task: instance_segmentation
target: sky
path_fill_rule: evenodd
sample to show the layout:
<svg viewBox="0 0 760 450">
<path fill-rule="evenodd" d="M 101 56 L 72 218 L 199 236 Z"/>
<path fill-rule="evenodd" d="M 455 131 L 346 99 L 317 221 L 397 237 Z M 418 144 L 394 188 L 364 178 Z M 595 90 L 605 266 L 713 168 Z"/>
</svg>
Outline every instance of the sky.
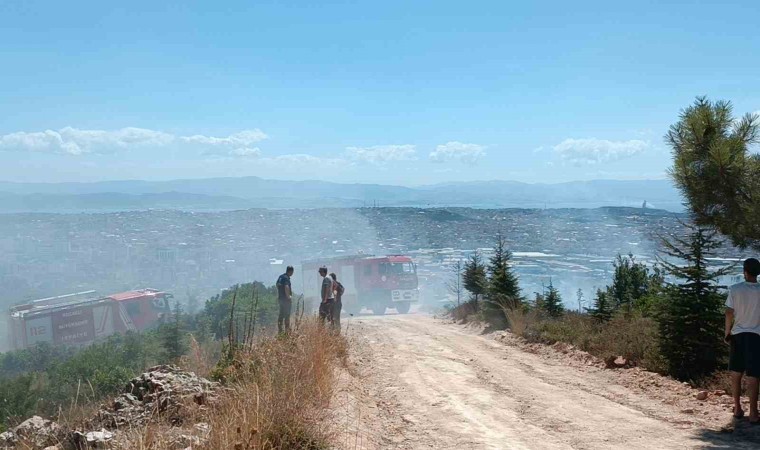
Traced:
<svg viewBox="0 0 760 450">
<path fill-rule="evenodd" d="M 670 154 L 662 135 L 698 94 L 732 101 L 738 114 L 760 111 L 760 5 L 755 1 L 529 1 L 320 1 L 127 2 L 3 0 L 0 4 L 0 180 L 45 182 L 255 176 L 280 179 L 311 179 L 415 186 L 455 181 L 504 180 L 547 182 L 596 179 L 663 179 L 670 164 Z"/>
</svg>

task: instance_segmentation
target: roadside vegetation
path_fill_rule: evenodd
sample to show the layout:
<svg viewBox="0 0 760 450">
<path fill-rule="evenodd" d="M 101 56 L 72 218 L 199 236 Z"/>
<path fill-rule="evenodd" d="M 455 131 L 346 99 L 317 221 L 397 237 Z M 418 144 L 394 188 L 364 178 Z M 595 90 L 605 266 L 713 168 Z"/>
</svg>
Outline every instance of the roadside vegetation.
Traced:
<svg viewBox="0 0 760 450">
<path fill-rule="evenodd" d="M 661 239 L 661 255 L 654 267 L 640 263 L 631 255 L 617 257 L 610 284 L 594 293 L 592 307 L 581 309 L 583 293 L 578 291 L 579 310 L 567 312 L 558 293 L 551 283 L 531 299 L 523 296 L 509 262 L 511 256 L 501 235 L 496 237 L 493 256 L 487 263 L 476 253 L 465 263 L 461 276 L 470 299 L 451 309 L 450 314 L 456 320 L 480 319 L 495 327 L 508 327 L 514 333 L 530 341 L 547 343 L 566 342 L 608 361 L 623 356 L 626 365 L 636 365 L 686 381 L 705 384 L 724 379 L 719 370 L 726 365 L 727 347 L 723 342 L 723 307 L 727 290 L 716 281 L 730 269 L 716 270 L 709 263 L 720 243 L 719 231 L 740 248 L 760 248 L 757 204 L 754 200 L 760 193 L 757 174 L 760 164 L 748 147 L 760 141 L 760 118 L 749 113 L 739 120 L 733 116 L 731 103 L 723 101 L 712 102 L 701 96 L 692 105 L 682 111 L 679 121 L 670 128 L 665 138 L 673 150 L 674 164 L 671 174 L 687 200 L 691 215 L 685 235 Z"/>
<path fill-rule="evenodd" d="M 327 412 L 335 384 L 335 366 L 344 362 L 347 354 L 347 341 L 340 335 L 331 332 L 314 318 L 310 317 L 298 321 L 289 335 L 255 338 L 248 334 L 248 339 L 229 345 L 229 340 L 225 345 L 222 357 L 212 371 L 212 378 L 223 382 L 225 388 L 214 403 L 205 409 L 195 409 L 190 416 L 181 418 L 183 422 L 208 424 L 209 434 L 193 449 L 315 449 L 329 449 L 338 430 L 333 425 Z M 133 432 L 124 443 L 128 449 L 172 450 L 177 448 L 170 431 L 174 424 L 157 421 L 150 426 Z M 246 333 L 241 329 L 236 329 L 241 336 Z"/>
<path fill-rule="evenodd" d="M 465 265 L 462 276 L 471 298 L 449 312 L 457 320 L 481 320 L 496 328 L 506 328 L 529 341 L 550 344 L 564 341 L 607 361 L 623 356 L 626 365 L 636 365 L 686 381 L 698 382 L 706 379 L 726 363 L 727 349 L 722 340 L 724 289 L 717 286 L 717 278 L 725 274 L 727 269 L 712 270 L 708 261 L 719 244 L 715 233 L 687 223 L 688 235 L 662 241 L 662 257 L 653 268 L 639 262 L 631 255 L 617 257 L 613 264 L 613 276 L 609 285 L 595 293 L 592 306 L 579 311 L 567 310 L 558 291 L 550 281 L 543 291 L 530 298 L 523 297 L 509 263 L 510 256 L 503 238 L 497 236 L 494 255 L 486 265 L 479 255 L 473 255 Z"/>
<path fill-rule="evenodd" d="M 235 390 L 246 384 L 256 383 L 260 403 L 276 389 L 266 383 L 290 383 L 299 372 L 306 380 L 314 374 L 308 371 L 325 371 L 326 359 L 308 361 L 303 358 L 327 358 L 333 355 L 334 340 L 317 356 L 317 343 L 305 342 L 310 339 L 333 339 L 322 335 L 312 326 L 303 326 L 288 339 L 271 339 L 277 315 L 276 289 L 256 282 L 232 287 L 206 301 L 205 306 L 199 314 L 185 314 L 178 305 L 174 305 L 172 317 L 153 331 L 112 336 L 103 341 L 82 349 L 59 347 L 43 344 L 27 349 L 0 354 L 0 430 L 4 430 L 35 414 L 54 419 L 61 419 L 83 406 L 101 401 L 121 391 L 128 380 L 156 364 L 175 363 L 200 375 L 231 382 Z M 271 410 L 267 413 L 273 424 L 280 420 L 273 416 L 278 404 L 289 408 L 285 396 L 260 405 Z M 311 393 L 301 392 L 297 401 L 307 402 Z M 238 395 L 228 401 L 243 401 L 251 398 Z"/>
</svg>

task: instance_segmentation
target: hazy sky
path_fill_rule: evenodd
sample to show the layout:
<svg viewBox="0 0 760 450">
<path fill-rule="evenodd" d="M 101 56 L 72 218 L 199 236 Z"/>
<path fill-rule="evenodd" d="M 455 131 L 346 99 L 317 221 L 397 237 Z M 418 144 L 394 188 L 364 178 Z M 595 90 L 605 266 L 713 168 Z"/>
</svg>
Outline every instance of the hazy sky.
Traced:
<svg viewBox="0 0 760 450">
<path fill-rule="evenodd" d="M 738 113 L 760 110 L 760 4 L 756 1 L 446 1 L 182 1 L 81 2 L 83 1 L 0 1 L 0 180 L 22 181 L 185 178 L 256 175 L 271 178 L 290 178 L 414 185 L 456 180 L 508 179 L 541 182 L 602 178 L 662 178 L 670 160 L 662 137 L 679 112 L 699 94 L 733 101 Z"/>
</svg>

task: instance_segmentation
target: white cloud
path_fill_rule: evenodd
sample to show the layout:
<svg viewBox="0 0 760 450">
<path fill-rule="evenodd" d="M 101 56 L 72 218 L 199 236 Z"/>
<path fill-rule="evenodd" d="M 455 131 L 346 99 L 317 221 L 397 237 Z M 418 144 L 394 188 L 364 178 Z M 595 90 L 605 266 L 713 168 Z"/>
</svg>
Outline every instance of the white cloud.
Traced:
<svg viewBox="0 0 760 450">
<path fill-rule="evenodd" d="M 243 147 L 239 148 L 236 148 L 229 151 L 228 153 L 230 156 L 247 157 L 257 157 L 261 156 L 261 150 L 257 147 Z"/>
<path fill-rule="evenodd" d="M 351 162 L 341 158 L 327 158 L 319 157 L 307 154 L 287 154 L 273 157 L 263 158 L 260 161 L 265 164 L 272 164 L 287 168 L 294 167 L 333 167 L 343 165 L 350 165 Z"/>
<path fill-rule="evenodd" d="M 253 129 L 251 130 L 245 130 L 226 137 L 216 137 L 201 135 L 184 136 L 180 138 L 185 142 L 203 145 L 214 146 L 231 146 L 239 148 L 242 147 L 249 147 L 254 144 L 264 140 L 269 137 L 259 129 Z"/>
<path fill-rule="evenodd" d="M 648 142 L 640 140 L 616 141 L 603 140 L 594 138 L 586 138 L 584 139 L 566 139 L 557 145 L 552 147 L 554 152 L 562 161 L 578 165 L 593 165 L 622 160 L 642 153 L 651 147 Z"/>
<path fill-rule="evenodd" d="M 70 127 L 66 127 L 58 130 L 48 130 L 36 132 L 17 132 L 0 135 L 0 151 L 41 152 L 73 155 L 94 154 L 105 154 L 142 148 L 157 148 L 187 144 L 197 148 L 204 154 L 251 157 L 259 154 L 261 150 L 251 145 L 268 137 L 260 129 L 246 130 L 224 137 L 216 137 L 200 135 L 179 136 L 155 130 L 131 127 L 114 130 L 86 130 Z"/>
<path fill-rule="evenodd" d="M 452 141 L 445 144 L 438 145 L 434 151 L 429 154 L 430 161 L 440 163 L 452 161 L 460 161 L 469 164 L 475 164 L 486 154 L 484 146 L 476 144 L 466 143 L 456 141 Z"/>
<path fill-rule="evenodd" d="M 16 132 L 0 136 L 0 151 L 23 151 L 59 153 L 77 155 L 88 153 L 109 153 L 135 146 L 162 146 L 171 143 L 174 139 L 173 135 L 153 130 L 130 127 L 112 131 L 96 130 L 83 130 L 70 127 L 66 127 L 56 131 L 48 130 L 37 132 Z"/>
<path fill-rule="evenodd" d="M 410 161 L 416 159 L 416 147 L 413 145 L 379 145 L 368 147 L 346 147 L 346 153 L 348 158 L 354 161 L 366 162 L 374 164 L 380 164 L 393 161 Z"/>
</svg>

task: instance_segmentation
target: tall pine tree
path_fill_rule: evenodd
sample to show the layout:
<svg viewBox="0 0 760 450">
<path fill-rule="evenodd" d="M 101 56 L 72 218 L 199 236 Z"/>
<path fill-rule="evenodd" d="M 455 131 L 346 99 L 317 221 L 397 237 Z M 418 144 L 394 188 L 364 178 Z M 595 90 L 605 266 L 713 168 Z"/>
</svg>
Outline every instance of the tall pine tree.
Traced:
<svg viewBox="0 0 760 450">
<path fill-rule="evenodd" d="M 484 311 L 493 318 L 504 318 L 504 309 L 517 309 L 522 307 L 522 299 L 517 277 L 513 272 L 510 261 L 511 259 L 511 254 L 506 247 L 506 240 L 503 235 L 498 234 L 496 240 L 493 256 L 490 258 L 488 267 L 489 279 L 487 295 L 488 299 L 484 307 Z"/>
<path fill-rule="evenodd" d="M 665 138 L 672 149 L 673 158 L 672 177 L 686 200 L 697 225 L 715 228 L 741 247 L 751 246 L 756 249 L 760 249 L 760 186 L 760 159 L 751 147 L 760 141 L 760 116 L 756 114 L 746 114 L 740 118 L 734 116 L 732 104 L 727 101 L 711 101 L 705 97 L 698 97 L 693 104 L 682 111 L 678 122 L 672 125 Z"/>
<path fill-rule="evenodd" d="M 172 321 L 161 326 L 159 330 L 159 334 L 162 345 L 164 349 L 165 358 L 171 362 L 175 362 L 186 353 L 187 349 L 184 333 L 184 329 L 182 321 L 182 316 L 183 312 L 180 303 L 176 302 L 173 312 Z"/>
<path fill-rule="evenodd" d="M 481 256 L 477 251 L 465 262 L 462 280 L 465 288 L 473 297 L 474 302 L 477 303 L 487 290 L 488 284 L 486 267 Z"/>
<path fill-rule="evenodd" d="M 558 291 L 553 285 L 552 281 L 550 280 L 546 293 L 545 298 L 543 304 L 543 308 L 547 313 L 551 317 L 556 318 L 561 317 L 564 313 L 564 306 L 562 302 L 561 296 Z"/>
<path fill-rule="evenodd" d="M 730 269 L 710 270 L 706 259 L 715 255 L 715 251 L 721 244 L 715 239 L 716 232 L 706 230 L 691 224 L 685 224 L 690 231 L 686 238 L 673 237 L 671 241 L 663 239 L 664 252 L 673 259 L 680 260 L 684 264 L 680 264 L 660 258 L 660 262 L 667 274 L 680 282 L 668 288 L 666 298 L 657 317 L 660 331 L 660 348 L 667 361 L 669 373 L 675 377 L 684 380 L 694 380 L 711 373 L 719 367 L 725 355 L 725 346 L 722 340 L 723 334 L 723 306 L 725 297 L 717 284 L 718 278 L 728 273 Z"/>
</svg>

